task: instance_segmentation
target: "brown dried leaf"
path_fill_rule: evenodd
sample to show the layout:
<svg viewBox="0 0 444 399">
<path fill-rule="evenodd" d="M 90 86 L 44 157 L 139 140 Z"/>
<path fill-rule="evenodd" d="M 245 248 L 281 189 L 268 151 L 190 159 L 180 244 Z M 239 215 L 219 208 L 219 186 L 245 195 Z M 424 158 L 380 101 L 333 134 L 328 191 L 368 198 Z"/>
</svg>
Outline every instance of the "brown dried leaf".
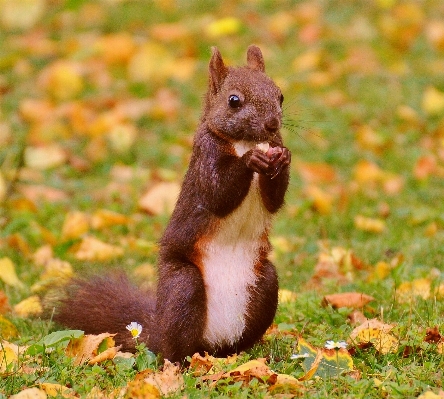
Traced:
<svg viewBox="0 0 444 399">
<path fill-rule="evenodd" d="M 425 335 L 424 341 L 430 343 L 439 343 L 440 341 L 444 341 L 444 337 L 440 334 L 437 326 L 436 326 L 432 328 L 427 328 L 426 333 L 426 337 Z"/>
<path fill-rule="evenodd" d="M 349 307 L 352 308 L 361 308 L 371 301 L 375 299 L 375 298 L 369 295 L 361 293 L 355 292 L 345 292 L 347 293 L 342 293 L 327 295 L 323 298 L 322 302 L 322 306 L 327 306 L 328 304 L 335 308 Z"/>
<path fill-rule="evenodd" d="M 168 395 L 184 388 L 184 381 L 183 376 L 180 371 L 180 367 L 172 363 L 167 360 L 165 360 L 164 366 L 162 371 L 150 373 L 144 380 L 145 382 L 154 386 L 160 391 L 162 395 Z"/>
</svg>

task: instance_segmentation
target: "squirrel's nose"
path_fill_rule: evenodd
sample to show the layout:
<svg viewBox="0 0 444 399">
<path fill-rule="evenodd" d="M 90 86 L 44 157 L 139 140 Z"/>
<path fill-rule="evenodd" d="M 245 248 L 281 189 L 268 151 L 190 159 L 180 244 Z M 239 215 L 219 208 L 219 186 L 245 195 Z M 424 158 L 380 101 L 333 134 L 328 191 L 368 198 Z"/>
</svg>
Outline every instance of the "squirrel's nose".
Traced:
<svg viewBox="0 0 444 399">
<path fill-rule="evenodd" d="M 277 117 L 274 116 L 267 119 L 264 124 L 266 130 L 270 132 L 274 132 L 280 128 L 280 119 Z"/>
</svg>

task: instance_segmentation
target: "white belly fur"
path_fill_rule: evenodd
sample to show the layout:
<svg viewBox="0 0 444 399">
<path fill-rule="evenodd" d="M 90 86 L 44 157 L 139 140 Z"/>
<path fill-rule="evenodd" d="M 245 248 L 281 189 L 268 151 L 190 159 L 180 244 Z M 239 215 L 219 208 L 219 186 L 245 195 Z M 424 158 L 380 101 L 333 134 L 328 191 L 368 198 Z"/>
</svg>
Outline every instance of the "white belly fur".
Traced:
<svg viewBox="0 0 444 399">
<path fill-rule="evenodd" d="M 249 192 L 240 206 L 231 214 L 219 222 L 218 228 L 213 238 L 205 246 L 202 260 L 207 300 L 207 322 L 204 336 L 207 341 L 217 347 L 227 344 L 232 344 L 240 338 L 245 328 L 245 316 L 249 298 L 249 287 L 254 286 L 256 278 L 254 267 L 258 259 L 261 245 L 261 238 L 270 225 L 271 221 L 271 216 L 262 203 L 258 182 L 258 175 L 255 173 Z"/>
</svg>

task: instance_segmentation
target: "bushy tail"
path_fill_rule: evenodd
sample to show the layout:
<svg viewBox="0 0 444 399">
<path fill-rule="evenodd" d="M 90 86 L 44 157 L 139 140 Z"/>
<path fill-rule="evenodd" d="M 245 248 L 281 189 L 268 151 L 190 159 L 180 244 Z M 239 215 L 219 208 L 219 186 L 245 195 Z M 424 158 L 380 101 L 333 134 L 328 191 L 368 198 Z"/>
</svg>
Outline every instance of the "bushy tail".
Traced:
<svg viewBox="0 0 444 399">
<path fill-rule="evenodd" d="M 60 301 L 55 311 L 54 320 L 59 323 L 69 328 L 83 330 L 86 334 L 117 333 L 115 340 L 117 345 L 122 345 L 122 350 L 129 351 L 134 351 L 134 341 L 130 333 L 126 328 L 128 324 L 134 321 L 142 325 L 143 329 L 138 342 L 148 342 L 148 337 L 153 325 L 153 317 L 155 309 L 155 302 L 154 295 L 143 293 L 130 283 L 128 279 L 122 272 L 115 275 L 95 276 L 88 280 L 78 279 L 73 281 L 68 287 L 66 297 Z"/>
</svg>

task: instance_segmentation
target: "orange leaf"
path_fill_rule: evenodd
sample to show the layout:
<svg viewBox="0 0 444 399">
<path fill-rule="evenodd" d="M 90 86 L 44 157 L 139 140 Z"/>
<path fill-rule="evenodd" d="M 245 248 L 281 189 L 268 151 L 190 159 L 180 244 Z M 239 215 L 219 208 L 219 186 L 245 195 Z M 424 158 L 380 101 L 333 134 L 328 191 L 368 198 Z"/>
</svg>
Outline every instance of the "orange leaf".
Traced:
<svg viewBox="0 0 444 399">
<path fill-rule="evenodd" d="M 361 308 L 374 299 L 374 297 L 366 294 L 355 292 L 345 292 L 347 293 L 342 293 L 327 295 L 323 298 L 322 303 L 323 307 L 329 304 L 334 308 L 350 307 L 353 308 Z"/>
</svg>

